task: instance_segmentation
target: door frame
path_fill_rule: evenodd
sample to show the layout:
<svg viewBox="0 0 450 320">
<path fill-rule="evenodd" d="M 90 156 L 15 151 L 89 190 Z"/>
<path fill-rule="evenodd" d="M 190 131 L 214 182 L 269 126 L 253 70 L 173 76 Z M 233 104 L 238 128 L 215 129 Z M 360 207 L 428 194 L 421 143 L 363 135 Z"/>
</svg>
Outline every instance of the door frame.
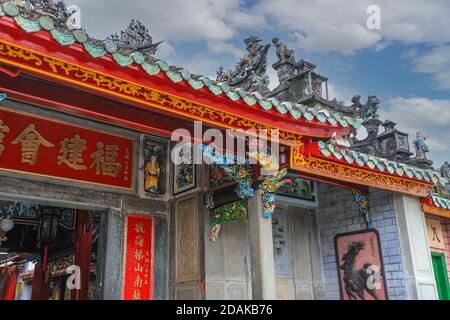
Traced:
<svg viewBox="0 0 450 320">
<path fill-rule="evenodd" d="M 440 276 L 444 276 L 446 280 L 444 284 L 444 288 L 440 288 L 436 280 L 436 284 L 438 291 L 440 300 L 450 300 L 450 287 L 448 273 L 446 263 L 445 255 L 444 253 L 436 252 L 431 252 L 432 259 L 433 265 L 433 271 L 436 279 L 437 281 L 437 276 L 436 271 L 434 267 L 434 263 L 435 259 L 440 259 L 439 263 L 441 263 L 443 267 L 443 269 L 444 275 Z M 443 295 L 442 297 L 440 296 Z"/>
</svg>

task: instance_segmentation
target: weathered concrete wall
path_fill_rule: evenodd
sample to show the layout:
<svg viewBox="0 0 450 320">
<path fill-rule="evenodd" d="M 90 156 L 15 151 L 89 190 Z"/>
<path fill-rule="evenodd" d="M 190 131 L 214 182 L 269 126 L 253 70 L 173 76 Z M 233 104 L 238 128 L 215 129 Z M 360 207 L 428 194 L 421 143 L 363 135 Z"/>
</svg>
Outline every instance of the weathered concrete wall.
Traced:
<svg viewBox="0 0 450 320">
<path fill-rule="evenodd" d="M 336 234 L 367 229 L 364 217 L 360 213 L 351 191 L 321 184 L 319 190 L 319 200 L 320 206 L 317 210 L 318 222 L 320 233 L 323 266 L 326 284 L 326 299 L 340 299 L 338 276 L 335 253 L 334 238 Z M 403 300 L 408 298 L 402 254 L 401 250 L 393 199 L 393 193 L 377 189 L 370 189 L 370 209 L 373 225 L 379 232 L 382 250 L 389 299 Z"/>
</svg>

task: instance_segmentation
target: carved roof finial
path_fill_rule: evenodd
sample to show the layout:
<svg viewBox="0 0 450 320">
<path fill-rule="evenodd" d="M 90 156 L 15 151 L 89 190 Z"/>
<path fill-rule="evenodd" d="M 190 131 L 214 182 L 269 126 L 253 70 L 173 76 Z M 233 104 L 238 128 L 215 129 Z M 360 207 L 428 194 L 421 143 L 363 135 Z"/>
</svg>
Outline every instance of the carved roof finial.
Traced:
<svg viewBox="0 0 450 320">
<path fill-rule="evenodd" d="M 134 51 L 138 51 L 147 56 L 156 54 L 159 45 L 164 41 L 161 41 L 153 44 L 153 40 L 149 33 L 148 29 L 138 20 L 133 19 L 125 30 L 114 34 L 107 38 L 111 39 L 119 48 Z"/>
</svg>

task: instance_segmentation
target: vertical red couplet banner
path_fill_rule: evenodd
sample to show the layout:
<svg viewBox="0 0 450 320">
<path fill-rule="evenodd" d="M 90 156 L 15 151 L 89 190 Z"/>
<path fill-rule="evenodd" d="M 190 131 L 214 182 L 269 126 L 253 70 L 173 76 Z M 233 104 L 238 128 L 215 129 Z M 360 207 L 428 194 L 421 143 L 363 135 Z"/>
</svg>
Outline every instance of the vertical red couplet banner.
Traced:
<svg viewBox="0 0 450 320">
<path fill-rule="evenodd" d="M 151 300 L 153 297 L 153 218 L 149 217 L 133 215 L 128 215 L 127 219 L 125 259 L 125 264 L 124 287 L 123 296 L 124 300 Z"/>
</svg>

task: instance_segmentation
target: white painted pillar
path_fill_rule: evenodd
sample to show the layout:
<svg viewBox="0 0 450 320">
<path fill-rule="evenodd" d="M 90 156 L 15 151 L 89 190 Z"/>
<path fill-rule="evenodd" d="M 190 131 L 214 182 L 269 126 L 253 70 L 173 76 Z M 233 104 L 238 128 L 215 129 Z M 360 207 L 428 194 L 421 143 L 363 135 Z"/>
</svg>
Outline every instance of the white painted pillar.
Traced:
<svg viewBox="0 0 450 320">
<path fill-rule="evenodd" d="M 417 300 L 438 300 L 438 295 L 431 258 L 427 235 L 425 219 L 419 198 L 396 193 L 394 196 L 394 202 L 398 225 L 402 254 L 404 262 L 406 285 L 408 289 L 409 299 Z"/>
<path fill-rule="evenodd" d="M 275 300 L 276 298 L 275 276 L 274 263 L 273 241 L 272 226 L 272 218 L 265 219 L 262 215 L 262 202 L 260 194 L 256 194 L 253 198 L 249 200 L 249 223 L 250 245 L 251 265 L 252 287 L 252 299 L 257 300 Z"/>
</svg>

